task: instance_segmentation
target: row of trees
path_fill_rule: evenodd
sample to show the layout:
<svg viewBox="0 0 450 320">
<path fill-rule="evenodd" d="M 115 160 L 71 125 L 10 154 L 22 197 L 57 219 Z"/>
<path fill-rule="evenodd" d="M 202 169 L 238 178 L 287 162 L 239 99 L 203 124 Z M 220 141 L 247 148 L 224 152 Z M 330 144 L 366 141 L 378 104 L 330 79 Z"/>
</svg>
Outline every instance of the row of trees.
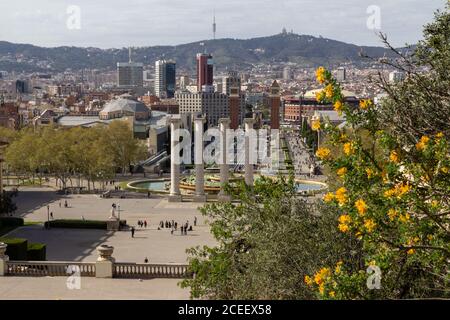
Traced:
<svg viewBox="0 0 450 320">
<path fill-rule="evenodd" d="M 38 179 L 41 184 L 44 177 L 53 176 L 61 183 L 62 187 L 66 188 L 68 183 L 73 184 L 73 179 L 79 179 L 84 178 L 88 183 L 88 188 L 95 187 L 95 182 L 101 182 L 113 178 L 117 172 L 125 173 L 131 165 L 146 158 L 146 149 L 144 144 L 133 137 L 133 133 L 127 122 L 115 121 L 106 127 L 101 125 L 90 128 L 79 128 L 63 129 L 55 127 L 46 127 L 35 130 L 28 128 L 9 136 L 10 143 L 5 152 L 5 159 L 9 171 L 28 179 Z"/>
<path fill-rule="evenodd" d="M 293 181 L 280 178 L 277 183 L 263 179 L 252 188 L 243 185 L 234 195 L 240 199 L 240 204 L 210 204 L 203 209 L 204 215 L 211 219 L 212 232 L 218 243 L 216 247 L 194 248 L 190 250 L 190 269 L 197 277 L 182 282 L 181 286 L 190 288 L 192 296 L 197 298 L 250 299 L 386 299 L 450 297 L 448 266 L 450 253 L 450 79 L 450 7 L 443 12 L 437 13 L 435 21 L 425 27 L 424 38 L 418 45 L 412 56 L 406 56 L 392 48 L 397 57 L 383 62 L 406 73 L 406 79 L 402 83 L 390 84 L 381 74 L 378 83 L 388 95 L 378 106 L 369 100 L 362 100 L 358 109 L 345 104 L 340 85 L 325 68 L 317 69 L 317 80 L 323 87 L 323 92 L 317 96 L 320 101 L 334 104 L 336 111 L 344 113 L 347 120 L 346 127 L 335 127 L 329 123 L 314 123 L 314 129 L 322 131 L 328 142 L 315 153 L 327 167 L 334 181 L 323 200 L 310 204 L 295 198 Z"/>
</svg>

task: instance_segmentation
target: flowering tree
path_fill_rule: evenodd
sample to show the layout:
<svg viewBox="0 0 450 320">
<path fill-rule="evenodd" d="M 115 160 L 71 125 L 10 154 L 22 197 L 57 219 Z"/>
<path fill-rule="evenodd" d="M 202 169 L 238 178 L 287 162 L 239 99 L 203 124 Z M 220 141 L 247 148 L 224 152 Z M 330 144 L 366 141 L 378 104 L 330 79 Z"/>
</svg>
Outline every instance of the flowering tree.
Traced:
<svg viewBox="0 0 450 320">
<path fill-rule="evenodd" d="M 351 236 L 361 243 L 363 254 L 357 257 L 344 257 L 335 265 L 325 265 L 313 274 L 306 276 L 304 280 L 317 294 L 319 298 L 332 299 L 436 297 L 449 296 L 448 285 L 450 207 L 450 159 L 449 148 L 450 126 L 450 85 L 448 71 L 450 67 L 450 15 L 447 8 L 446 12 L 436 14 L 436 21 L 425 28 L 425 36 L 412 57 L 406 57 L 399 52 L 396 61 L 383 61 L 406 72 L 406 79 L 398 84 L 391 84 L 381 77 L 379 83 L 389 95 L 377 105 L 371 100 L 362 100 L 358 109 L 344 103 L 341 86 L 325 68 L 319 68 L 316 73 L 317 81 L 325 87 L 317 96 L 318 101 L 333 103 L 335 110 L 345 115 L 347 121 L 345 128 L 337 128 L 328 123 L 315 122 L 312 128 L 323 131 L 328 139 L 327 145 L 318 149 L 316 155 L 339 179 L 339 185 L 336 190 L 325 195 L 324 201 L 339 210 L 340 214 L 336 226 L 340 232 Z"/>
</svg>

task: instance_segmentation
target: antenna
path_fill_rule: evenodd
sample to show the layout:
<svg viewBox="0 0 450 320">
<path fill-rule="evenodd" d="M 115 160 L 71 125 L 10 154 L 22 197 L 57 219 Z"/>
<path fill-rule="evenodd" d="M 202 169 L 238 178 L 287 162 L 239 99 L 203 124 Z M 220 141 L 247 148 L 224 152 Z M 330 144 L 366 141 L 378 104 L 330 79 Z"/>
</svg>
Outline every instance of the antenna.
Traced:
<svg viewBox="0 0 450 320">
<path fill-rule="evenodd" d="M 215 10 L 214 8 L 213 19 L 213 39 L 216 40 L 216 34 L 217 28 L 215 16 Z"/>
</svg>

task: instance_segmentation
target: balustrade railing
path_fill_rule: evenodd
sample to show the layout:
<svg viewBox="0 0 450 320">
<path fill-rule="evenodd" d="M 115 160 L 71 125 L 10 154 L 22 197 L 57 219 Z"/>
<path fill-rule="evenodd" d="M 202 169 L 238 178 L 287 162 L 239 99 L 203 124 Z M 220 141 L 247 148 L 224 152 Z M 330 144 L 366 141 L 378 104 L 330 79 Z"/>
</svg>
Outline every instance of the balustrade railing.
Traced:
<svg viewBox="0 0 450 320">
<path fill-rule="evenodd" d="M 12 276 L 68 276 L 79 271 L 79 276 L 95 277 L 96 268 L 95 263 L 75 262 L 51 262 L 43 261 L 45 262 L 15 261 L 7 261 L 7 275 Z"/>
<path fill-rule="evenodd" d="M 114 263 L 114 277 L 119 278 L 186 278 L 191 276 L 188 272 L 188 265 L 164 264 L 145 264 L 123 263 Z"/>
</svg>

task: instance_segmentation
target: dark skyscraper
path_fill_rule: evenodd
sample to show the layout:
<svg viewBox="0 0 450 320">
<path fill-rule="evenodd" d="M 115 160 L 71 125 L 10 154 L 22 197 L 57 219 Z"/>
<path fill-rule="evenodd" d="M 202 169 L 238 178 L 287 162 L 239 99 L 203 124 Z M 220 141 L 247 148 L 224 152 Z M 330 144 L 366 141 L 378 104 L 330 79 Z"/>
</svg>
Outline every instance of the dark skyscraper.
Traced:
<svg viewBox="0 0 450 320">
<path fill-rule="evenodd" d="M 176 84 L 176 63 L 174 62 L 168 62 L 167 61 L 165 73 L 166 71 L 166 86 L 167 98 L 174 98 L 175 94 Z"/>
<path fill-rule="evenodd" d="M 197 83 L 198 91 L 200 92 L 204 91 L 202 86 L 209 86 L 209 87 L 213 86 L 213 58 L 211 54 L 203 54 L 199 53 L 198 55 L 197 53 Z"/>
</svg>

